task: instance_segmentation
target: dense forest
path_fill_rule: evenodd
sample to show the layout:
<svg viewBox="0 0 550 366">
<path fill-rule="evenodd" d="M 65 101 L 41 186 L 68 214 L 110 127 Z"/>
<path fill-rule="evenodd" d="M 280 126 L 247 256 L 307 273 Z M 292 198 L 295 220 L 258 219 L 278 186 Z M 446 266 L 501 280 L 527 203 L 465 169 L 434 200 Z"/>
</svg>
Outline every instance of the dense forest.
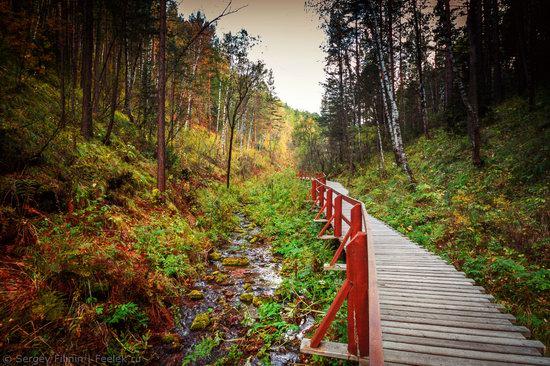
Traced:
<svg viewBox="0 0 550 366">
<path fill-rule="evenodd" d="M 321 265 L 332 257 L 333 247 L 315 238 L 320 227 L 311 221 L 307 187 L 295 177 L 298 171 L 323 172 L 346 185 L 363 202 L 370 213 L 443 258 L 483 286 L 538 339 L 550 347 L 550 131 L 550 79 L 545 55 L 550 46 L 550 3 L 544 0 L 398 0 L 366 1 L 306 0 L 305 11 L 319 20 L 325 36 L 323 93 L 320 112 L 295 110 L 278 97 L 269 63 L 249 56 L 263 39 L 246 31 L 220 33 L 218 23 L 244 10 L 230 1 L 216 16 L 208 18 L 200 11 L 182 15 L 175 0 L 0 0 L 0 350 L 6 364 L 25 356 L 28 364 L 44 363 L 38 357 L 75 357 L 55 360 L 60 364 L 160 364 L 164 365 L 341 364 L 331 360 L 299 354 L 300 338 L 310 331 L 331 303 L 343 279 L 336 273 L 323 273 Z M 346 339 L 346 316 L 339 313 L 328 336 L 334 340 Z"/>
</svg>

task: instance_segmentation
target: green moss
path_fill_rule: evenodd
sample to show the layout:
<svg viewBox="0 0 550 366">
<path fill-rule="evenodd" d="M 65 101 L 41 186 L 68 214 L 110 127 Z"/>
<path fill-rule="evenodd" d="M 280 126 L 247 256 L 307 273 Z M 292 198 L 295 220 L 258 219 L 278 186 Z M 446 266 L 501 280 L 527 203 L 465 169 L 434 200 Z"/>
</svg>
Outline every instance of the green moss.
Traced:
<svg viewBox="0 0 550 366">
<path fill-rule="evenodd" d="M 229 276 L 227 274 L 217 271 L 213 271 L 212 274 L 214 281 L 219 284 L 222 284 L 227 282 Z"/>
<path fill-rule="evenodd" d="M 208 311 L 207 313 L 203 313 L 197 314 L 192 323 L 190 329 L 193 331 L 206 329 L 210 324 L 210 319 Z"/>
<path fill-rule="evenodd" d="M 248 304 L 252 303 L 253 299 L 254 299 L 254 295 L 251 293 L 242 293 L 239 298 L 243 303 L 247 303 Z"/>
<path fill-rule="evenodd" d="M 254 297 L 253 301 L 253 305 L 256 307 L 260 307 L 261 305 L 270 301 L 271 301 L 270 298 L 263 296 L 256 296 L 258 297 Z"/>
<path fill-rule="evenodd" d="M 218 251 L 214 251 L 209 254 L 209 259 L 213 260 L 214 261 L 219 261 L 221 258 L 221 253 L 217 252 Z"/>
<path fill-rule="evenodd" d="M 197 290 L 192 290 L 188 295 L 190 299 L 195 300 L 200 300 L 204 298 L 204 294 L 201 291 Z"/>
<path fill-rule="evenodd" d="M 241 267 L 250 265 L 249 264 L 249 259 L 245 257 L 227 257 L 222 260 L 222 264 L 225 266 L 237 266 Z"/>
</svg>

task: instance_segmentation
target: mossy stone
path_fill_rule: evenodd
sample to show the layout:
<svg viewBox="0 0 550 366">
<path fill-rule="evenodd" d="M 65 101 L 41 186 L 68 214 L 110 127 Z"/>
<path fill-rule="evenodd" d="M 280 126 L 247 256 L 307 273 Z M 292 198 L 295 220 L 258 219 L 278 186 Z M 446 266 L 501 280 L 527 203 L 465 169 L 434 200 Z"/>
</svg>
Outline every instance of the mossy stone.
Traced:
<svg viewBox="0 0 550 366">
<path fill-rule="evenodd" d="M 216 251 L 214 251 L 209 254 L 209 258 L 214 261 L 218 261 L 220 260 L 222 255 L 220 255 L 222 254 Z"/>
<path fill-rule="evenodd" d="M 236 266 L 241 267 L 249 265 L 249 259 L 245 257 L 227 257 L 222 260 L 222 264 L 225 266 Z"/>
<path fill-rule="evenodd" d="M 252 284 L 250 283 L 246 283 L 243 285 L 243 289 L 248 292 L 252 291 Z"/>
<path fill-rule="evenodd" d="M 254 299 L 254 295 L 251 293 L 242 293 L 239 298 L 243 303 L 247 303 L 248 304 L 252 303 L 253 299 Z"/>
<path fill-rule="evenodd" d="M 204 298 L 204 295 L 201 291 L 197 290 L 192 290 L 189 294 L 189 298 L 193 300 L 200 300 Z"/>
<path fill-rule="evenodd" d="M 214 281 L 219 284 L 222 284 L 226 282 L 228 278 L 228 275 L 224 273 L 218 271 L 214 271 L 212 274 Z"/>
<path fill-rule="evenodd" d="M 207 313 L 199 313 L 201 314 L 197 314 L 192 323 L 190 329 L 193 331 L 206 329 L 209 326 L 210 322 L 209 314 Z"/>
</svg>

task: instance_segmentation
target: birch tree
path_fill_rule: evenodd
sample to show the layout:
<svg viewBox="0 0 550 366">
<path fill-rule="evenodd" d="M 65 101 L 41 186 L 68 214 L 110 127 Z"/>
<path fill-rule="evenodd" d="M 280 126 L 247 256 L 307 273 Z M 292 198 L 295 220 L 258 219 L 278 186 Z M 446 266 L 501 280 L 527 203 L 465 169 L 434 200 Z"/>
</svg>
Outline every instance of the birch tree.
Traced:
<svg viewBox="0 0 550 366">
<path fill-rule="evenodd" d="M 381 34 L 381 30 L 379 26 L 379 20 L 380 13 L 371 2 L 367 2 L 367 24 L 369 24 L 374 44 L 381 81 L 383 95 L 385 99 L 384 107 L 388 109 L 388 125 L 395 155 L 398 163 L 407 176 L 410 183 L 414 183 L 414 179 L 412 171 L 409 165 L 403 144 L 400 125 L 399 124 L 399 112 L 396 100 L 391 83 L 391 79 L 390 72 L 387 67 L 383 53 L 383 48 Z"/>
</svg>

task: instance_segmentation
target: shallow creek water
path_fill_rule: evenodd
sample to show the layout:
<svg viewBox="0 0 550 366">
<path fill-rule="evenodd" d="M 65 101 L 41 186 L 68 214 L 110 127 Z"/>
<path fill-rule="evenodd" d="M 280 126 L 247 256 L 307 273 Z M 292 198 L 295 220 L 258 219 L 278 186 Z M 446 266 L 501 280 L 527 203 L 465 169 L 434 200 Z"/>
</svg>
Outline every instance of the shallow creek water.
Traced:
<svg viewBox="0 0 550 366">
<path fill-rule="evenodd" d="M 237 344 L 242 349 L 249 347 L 250 354 L 254 354 L 254 343 L 245 337 L 249 327 L 243 324 L 243 319 L 251 321 L 259 316 L 255 305 L 242 302 L 239 297 L 244 293 L 253 293 L 255 297 L 265 298 L 273 296 L 282 279 L 279 275 L 282 260 L 272 255 L 270 246 L 256 239 L 261 229 L 255 225 L 243 214 L 239 214 L 239 228 L 232 236 L 229 244 L 217 249 L 221 256 L 219 261 L 210 260 L 204 279 L 196 282 L 193 288 L 204 293 L 204 300 L 186 300 L 185 306 L 181 308 L 181 316 L 177 329 L 183 340 L 183 355 L 189 354 L 193 350 L 193 346 L 199 343 L 206 337 L 212 337 L 217 333 L 223 339 L 218 347 L 214 349 L 209 357 L 192 363 L 198 365 L 212 363 L 226 354 L 231 345 Z M 280 347 L 273 347 L 270 351 L 271 365 L 291 365 L 299 361 L 299 343 L 305 332 L 314 324 L 312 316 L 302 319 L 299 330 L 285 334 Z M 190 331 L 191 325 L 196 315 L 210 311 L 210 317 L 218 320 L 203 331 Z M 245 257 L 249 259 L 249 265 L 242 267 L 222 266 L 222 260 L 226 257 Z M 260 361 L 253 355 L 246 360 L 247 365 L 261 365 Z"/>
</svg>

